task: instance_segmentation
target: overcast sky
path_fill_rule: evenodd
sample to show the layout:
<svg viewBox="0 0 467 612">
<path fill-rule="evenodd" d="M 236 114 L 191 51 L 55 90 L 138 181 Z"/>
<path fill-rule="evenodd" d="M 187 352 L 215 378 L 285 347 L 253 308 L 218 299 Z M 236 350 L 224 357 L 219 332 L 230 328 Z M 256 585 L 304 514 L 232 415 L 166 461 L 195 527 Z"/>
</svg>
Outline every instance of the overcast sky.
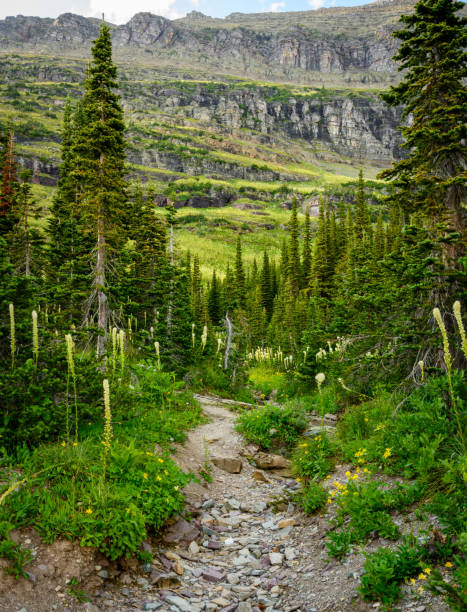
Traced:
<svg viewBox="0 0 467 612">
<path fill-rule="evenodd" d="M 71 12 L 82 15 L 100 17 L 104 12 L 106 20 L 117 24 L 126 23 L 136 12 L 150 12 L 170 18 L 182 17 L 188 12 L 195 9 L 214 17 L 224 17 L 233 12 L 295 11 L 316 9 L 321 7 L 340 6 L 349 6 L 366 4 L 366 0 L 237 0 L 233 2 L 225 0 L 54 0 L 16 0 L 12 2 L 0 0 L 0 19 L 6 16 L 19 14 L 31 16 L 54 17 L 66 12 Z"/>
</svg>

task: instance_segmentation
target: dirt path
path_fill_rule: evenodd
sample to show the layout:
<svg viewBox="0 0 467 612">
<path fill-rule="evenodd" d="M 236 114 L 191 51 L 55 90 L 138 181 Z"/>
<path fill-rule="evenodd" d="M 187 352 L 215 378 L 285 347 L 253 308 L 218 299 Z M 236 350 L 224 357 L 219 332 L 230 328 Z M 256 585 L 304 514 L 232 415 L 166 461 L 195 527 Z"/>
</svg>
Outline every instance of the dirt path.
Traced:
<svg viewBox="0 0 467 612">
<path fill-rule="evenodd" d="M 307 517 L 289 500 L 299 485 L 288 475 L 278 475 L 275 470 L 263 471 L 251 466 L 244 454 L 252 452 L 235 430 L 235 413 L 214 398 L 198 397 L 209 421 L 189 433 L 186 442 L 178 447 L 174 457 L 181 467 L 196 474 L 208 463 L 213 482 L 205 485 L 191 483 L 185 492 L 193 520 L 189 523 L 180 519 L 165 532 L 165 541 L 151 544 L 156 559 L 152 565 L 142 566 L 134 559 L 111 565 L 103 557 L 69 542 L 58 542 L 48 547 L 44 546 L 36 534 L 31 533 L 27 538 L 36 555 L 32 571 L 34 580 L 0 578 L 0 611 L 5 612 L 89 612 L 147 610 L 182 612 L 218 611 L 229 612 L 335 612 L 375 610 L 379 605 L 362 602 L 356 592 L 365 556 L 358 550 L 339 563 L 328 559 L 324 544 L 328 523 L 328 516 Z M 408 591 L 398 610 L 445 612 L 448 608 L 440 601 L 433 602 L 426 593 L 421 597 Z M 73 575 L 81 580 L 80 588 L 90 595 L 90 603 L 80 603 L 67 592 L 66 582 Z M 230 473 L 212 463 L 216 459 L 230 459 L 230 468 L 241 460 L 241 472 Z M 345 466 L 338 466 L 334 478 L 344 478 Z M 375 549 L 384 542 L 376 540 L 370 546 Z"/>
</svg>

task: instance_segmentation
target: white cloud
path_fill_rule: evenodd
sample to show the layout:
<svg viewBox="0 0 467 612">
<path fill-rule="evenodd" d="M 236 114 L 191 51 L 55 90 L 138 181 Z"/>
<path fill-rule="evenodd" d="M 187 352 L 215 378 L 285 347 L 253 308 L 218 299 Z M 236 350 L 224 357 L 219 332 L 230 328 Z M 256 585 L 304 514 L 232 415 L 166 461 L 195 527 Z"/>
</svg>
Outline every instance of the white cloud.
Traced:
<svg viewBox="0 0 467 612">
<path fill-rule="evenodd" d="M 101 17 L 103 12 L 106 20 L 112 23 L 121 24 L 128 22 L 137 12 L 147 12 L 173 19 L 180 17 L 182 15 L 174 8 L 175 0 L 134 0 L 132 3 L 127 0 L 89 0 L 89 10 L 87 16 Z"/>
<path fill-rule="evenodd" d="M 315 10 L 323 7 L 325 3 L 325 0 L 309 0 L 309 5 Z"/>
<path fill-rule="evenodd" d="M 281 9 L 285 8 L 285 2 L 274 2 L 276 3 L 272 3 L 269 9 L 270 12 L 280 12 Z"/>
</svg>

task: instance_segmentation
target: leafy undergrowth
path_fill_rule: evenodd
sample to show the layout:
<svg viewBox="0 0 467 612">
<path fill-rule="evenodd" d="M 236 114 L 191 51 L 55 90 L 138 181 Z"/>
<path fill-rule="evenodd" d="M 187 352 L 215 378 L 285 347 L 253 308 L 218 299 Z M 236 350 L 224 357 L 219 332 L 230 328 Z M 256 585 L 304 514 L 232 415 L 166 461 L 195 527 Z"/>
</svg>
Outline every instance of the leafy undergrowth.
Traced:
<svg viewBox="0 0 467 612">
<path fill-rule="evenodd" d="M 133 554 L 144 557 L 140 547 L 145 538 L 160 529 L 169 517 L 182 511 L 184 506 L 183 488 L 190 479 L 171 459 L 169 453 L 171 443 L 183 441 L 186 430 L 198 424 L 201 418 L 200 406 L 187 393 L 175 393 L 177 386 L 170 375 L 138 365 L 122 389 L 116 382 L 110 394 L 110 405 L 116 406 L 112 414 L 111 435 L 106 437 L 103 422 L 89 422 L 83 426 L 78 442 L 73 437 L 49 444 L 43 444 L 32 450 L 19 449 L 15 458 L 4 459 L 10 478 L 0 497 L 1 552 L 13 561 L 11 570 L 20 576 L 23 559 L 9 540 L 8 533 L 13 528 L 34 527 L 47 543 L 61 537 L 78 540 L 84 546 L 93 546 L 112 560 Z"/>
<path fill-rule="evenodd" d="M 252 411 L 246 411 L 241 414 L 237 421 L 237 429 L 247 440 L 256 444 L 262 449 L 267 450 L 282 445 L 290 449 L 296 445 L 300 435 L 306 430 L 307 424 L 304 411 L 295 408 L 291 406 L 283 408 L 279 406 L 267 405 L 263 407 Z"/>
<path fill-rule="evenodd" d="M 245 437 L 266 449 L 281 445 L 292 449 L 292 464 L 301 488 L 295 499 L 306 513 L 327 512 L 331 522 L 326 542 L 329 556 L 342 560 L 350 553 L 378 537 L 393 543 L 367 554 L 359 590 L 364 599 L 381 602 L 390 608 L 401 596 L 401 585 L 405 584 L 419 594 L 427 590 L 444 596 L 454 610 L 467 610 L 467 457 L 464 449 L 467 421 L 465 408 L 466 390 L 464 372 L 452 372 L 452 388 L 446 376 L 434 376 L 423 382 L 406 397 L 381 391 L 375 398 L 346 408 L 341 414 L 336 437 L 324 431 L 309 437 L 301 437 L 300 417 L 307 415 L 298 402 L 282 409 L 268 406 L 264 409 L 241 415 L 237 427 Z M 404 535 L 396 516 L 414 512 L 418 508 L 417 517 L 427 521 L 418 534 Z M 337 462 L 350 465 L 344 477 L 332 481 L 331 475 Z M 317 393 L 313 402 L 307 399 L 307 405 L 321 406 L 324 396 Z M 342 409 L 350 398 L 342 397 Z"/>
</svg>

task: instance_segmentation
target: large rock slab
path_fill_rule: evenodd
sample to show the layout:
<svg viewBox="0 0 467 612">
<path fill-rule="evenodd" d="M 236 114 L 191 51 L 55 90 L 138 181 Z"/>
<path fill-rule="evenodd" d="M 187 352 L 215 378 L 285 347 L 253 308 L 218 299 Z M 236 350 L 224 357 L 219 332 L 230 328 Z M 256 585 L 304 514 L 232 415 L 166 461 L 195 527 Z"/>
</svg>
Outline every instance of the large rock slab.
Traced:
<svg viewBox="0 0 467 612">
<path fill-rule="evenodd" d="M 253 459 L 255 463 L 258 468 L 266 470 L 279 469 L 285 469 L 290 468 L 291 464 L 287 459 L 280 455 L 269 454 L 261 452 L 259 452 L 254 455 Z"/>
<path fill-rule="evenodd" d="M 217 467 L 229 473 L 233 474 L 240 473 L 242 469 L 243 465 L 241 460 L 237 458 L 227 457 L 212 457 L 212 463 Z"/>
</svg>

